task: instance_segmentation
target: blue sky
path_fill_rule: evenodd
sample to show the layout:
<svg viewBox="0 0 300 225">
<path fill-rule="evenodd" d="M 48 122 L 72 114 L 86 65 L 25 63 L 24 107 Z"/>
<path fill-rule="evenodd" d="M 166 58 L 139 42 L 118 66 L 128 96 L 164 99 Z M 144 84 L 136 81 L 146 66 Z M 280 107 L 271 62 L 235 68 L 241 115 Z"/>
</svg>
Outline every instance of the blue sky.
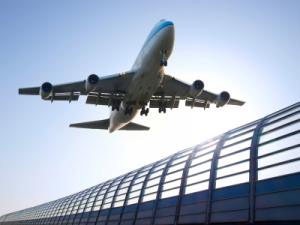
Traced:
<svg viewBox="0 0 300 225">
<path fill-rule="evenodd" d="M 0 90 L 1 109 L 0 114 L 1 125 L 0 166 L 0 214 L 22 209 L 76 192 L 154 161 L 184 148 L 192 146 L 227 130 L 259 118 L 271 112 L 299 101 L 300 67 L 300 1 L 294 1 L 148 1 L 33 1 L 1 0 L 0 5 L 0 77 L 2 86 Z M 196 109 L 192 110 L 182 107 L 164 115 L 152 110 L 148 118 L 136 118 L 136 122 L 151 126 L 150 132 L 119 132 L 110 134 L 106 131 L 71 129 L 67 127 L 69 123 L 108 118 L 110 108 L 85 105 L 83 96 L 77 104 L 42 102 L 39 97 L 18 96 L 17 91 L 18 87 L 35 86 L 45 81 L 60 83 L 85 79 L 91 73 L 106 75 L 129 70 L 146 37 L 156 22 L 163 18 L 174 21 L 176 34 L 175 47 L 166 69 L 167 73 L 189 82 L 199 79 L 204 81 L 206 88 L 217 93 L 226 89 L 234 97 L 247 101 L 244 107 L 227 107 L 219 109 L 212 108 L 205 111 Z"/>
</svg>

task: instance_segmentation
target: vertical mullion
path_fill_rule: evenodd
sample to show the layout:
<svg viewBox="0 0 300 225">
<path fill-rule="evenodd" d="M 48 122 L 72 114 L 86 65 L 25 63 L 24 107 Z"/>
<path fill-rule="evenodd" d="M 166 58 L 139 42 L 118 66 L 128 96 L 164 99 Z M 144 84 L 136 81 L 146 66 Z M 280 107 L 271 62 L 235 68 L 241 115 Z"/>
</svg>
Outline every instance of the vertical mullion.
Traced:
<svg viewBox="0 0 300 225">
<path fill-rule="evenodd" d="M 129 177 L 130 174 L 131 176 L 132 172 L 127 173 L 126 175 L 124 175 L 119 184 L 118 184 L 114 194 L 112 200 L 111 206 L 109 210 L 105 224 L 106 225 L 108 224 L 108 221 L 110 217 L 114 202 L 117 196 L 118 191 L 120 187 L 123 183 L 124 180 Z"/>
<path fill-rule="evenodd" d="M 153 169 L 157 166 L 156 165 L 160 163 L 162 161 L 158 161 L 156 162 L 155 162 L 149 170 L 145 177 L 141 190 L 138 201 L 137 206 L 134 217 L 133 224 L 134 225 L 136 222 L 137 216 L 140 206 L 140 205 L 142 202 L 142 198 L 144 195 L 146 185 L 149 177 L 152 173 Z"/>
<path fill-rule="evenodd" d="M 256 198 L 256 191 L 257 171 L 258 147 L 259 141 L 259 140 L 264 123 L 266 119 L 265 117 L 258 122 L 253 134 L 250 150 L 250 163 L 249 178 L 250 182 L 249 205 L 249 222 L 250 224 L 254 223 L 255 219 Z"/>
<path fill-rule="evenodd" d="M 210 224 L 212 207 L 213 193 L 215 188 L 216 180 L 216 175 L 218 163 L 218 159 L 220 155 L 220 152 L 223 146 L 226 139 L 227 139 L 228 133 L 224 133 L 221 137 L 214 151 L 211 163 L 210 178 L 209 177 L 208 195 L 207 206 L 206 215 L 206 219 L 205 224 Z"/>
<path fill-rule="evenodd" d="M 126 205 L 127 202 L 129 197 L 130 192 L 134 182 L 136 179 L 138 175 L 142 170 L 143 172 L 144 167 L 145 169 L 146 167 L 147 166 L 143 167 L 137 171 L 135 175 L 133 176 L 132 180 L 131 180 L 126 193 L 123 206 L 120 214 L 120 217 L 118 225 L 120 225 L 120 223 L 121 223 L 124 212 Z"/>
<path fill-rule="evenodd" d="M 88 224 L 90 219 L 90 215 L 92 214 L 92 211 L 94 207 L 98 197 L 101 192 L 106 185 L 106 184 L 110 182 L 112 180 L 109 180 L 103 183 L 102 184 L 102 185 L 99 189 L 96 195 L 91 208 L 92 209 L 89 214 L 87 221 L 87 225 Z M 96 221 L 98 217 L 98 216 L 97 214 Z M 96 225 L 96 222 L 95 223 Z"/>
<path fill-rule="evenodd" d="M 163 169 L 163 173 L 162 173 L 160 181 L 158 187 L 157 195 L 156 198 L 155 205 L 152 218 L 151 221 L 151 225 L 154 225 L 155 221 L 156 214 L 159 201 L 160 201 L 163 188 L 163 186 L 167 172 L 171 164 L 176 156 L 182 153 L 183 152 L 177 152 L 171 156 L 166 164 L 165 168 Z"/>
<path fill-rule="evenodd" d="M 86 207 L 90 198 L 92 194 L 101 184 L 94 186 L 90 193 L 89 194 L 88 199 L 87 197 L 87 201 L 83 209 L 83 211 L 79 221 L 79 225 L 82 219 L 83 215 L 84 214 L 87 207 Z"/>
</svg>

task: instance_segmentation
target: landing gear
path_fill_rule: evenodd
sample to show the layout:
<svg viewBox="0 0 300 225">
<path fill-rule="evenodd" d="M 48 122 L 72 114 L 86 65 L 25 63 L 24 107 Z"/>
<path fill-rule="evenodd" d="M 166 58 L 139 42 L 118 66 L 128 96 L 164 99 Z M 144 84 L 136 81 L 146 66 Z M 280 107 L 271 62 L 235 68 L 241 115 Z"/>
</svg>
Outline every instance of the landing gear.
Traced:
<svg viewBox="0 0 300 225">
<path fill-rule="evenodd" d="M 149 108 L 145 108 L 145 107 L 146 106 L 142 107 L 142 109 L 140 113 L 141 116 L 145 115 L 146 116 L 147 116 L 149 112 Z"/>
<path fill-rule="evenodd" d="M 133 111 L 133 107 L 131 106 L 126 106 L 124 114 L 127 115 L 131 115 Z"/>
<path fill-rule="evenodd" d="M 166 107 L 161 106 L 160 108 L 159 106 L 159 113 L 163 112 L 166 113 Z"/>
<path fill-rule="evenodd" d="M 166 50 L 162 50 L 161 53 L 160 67 L 161 66 L 167 66 L 167 51 Z"/>
<path fill-rule="evenodd" d="M 116 110 L 119 111 L 119 106 L 114 106 L 113 104 L 112 109 L 112 111 Z"/>
</svg>

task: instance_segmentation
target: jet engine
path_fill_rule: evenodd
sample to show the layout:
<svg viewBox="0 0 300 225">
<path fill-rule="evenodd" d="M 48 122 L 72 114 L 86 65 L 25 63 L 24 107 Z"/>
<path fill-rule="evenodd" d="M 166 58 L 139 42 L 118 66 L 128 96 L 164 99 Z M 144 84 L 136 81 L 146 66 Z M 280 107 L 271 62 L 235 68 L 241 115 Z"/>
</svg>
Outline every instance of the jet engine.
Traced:
<svg viewBox="0 0 300 225">
<path fill-rule="evenodd" d="M 85 87 L 87 92 L 89 92 L 93 91 L 96 87 L 96 86 L 99 81 L 99 77 L 95 74 L 90 74 L 92 75 L 89 75 L 85 83 Z"/>
<path fill-rule="evenodd" d="M 196 97 L 199 96 L 202 92 L 204 88 L 204 83 L 200 80 L 195 80 L 192 84 L 189 91 L 189 95 L 192 97 Z"/>
<path fill-rule="evenodd" d="M 216 101 L 216 107 L 221 107 L 225 105 L 229 102 L 230 98 L 230 94 L 228 92 L 224 91 L 223 91 L 217 96 Z"/>
<path fill-rule="evenodd" d="M 48 98 L 52 95 L 53 89 L 53 85 L 51 83 L 47 82 L 46 82 L 42 84 L 40 88 L 40 95 L 42 99 L 46 99 Z"/>
</svg>

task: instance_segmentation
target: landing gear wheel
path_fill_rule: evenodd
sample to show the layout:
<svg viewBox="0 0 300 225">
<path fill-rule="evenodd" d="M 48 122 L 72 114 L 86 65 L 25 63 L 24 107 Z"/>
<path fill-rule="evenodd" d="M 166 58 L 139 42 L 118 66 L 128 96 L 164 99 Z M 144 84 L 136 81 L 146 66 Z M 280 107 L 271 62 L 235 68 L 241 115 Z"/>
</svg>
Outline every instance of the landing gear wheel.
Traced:
<svg viewBox="0 0 300 225">
<path fill-rule="evenodd" d="M 143 107 L 140 113 L 141 117 L 143 115 L 147 116 L 149 112 L 149 108 L 145 109 L 147 108 Z"/>
<path fill-rule="evenodd" d="M 159 107 L 159 113 L 163 112 L 166 113 L 166 108 L 164 107 Z"/>
<path fill-rule="evenodd" d="M 119 111 L 119 106 L 112 106 L 112 111 L 116 110 Z"/>
</svg>

